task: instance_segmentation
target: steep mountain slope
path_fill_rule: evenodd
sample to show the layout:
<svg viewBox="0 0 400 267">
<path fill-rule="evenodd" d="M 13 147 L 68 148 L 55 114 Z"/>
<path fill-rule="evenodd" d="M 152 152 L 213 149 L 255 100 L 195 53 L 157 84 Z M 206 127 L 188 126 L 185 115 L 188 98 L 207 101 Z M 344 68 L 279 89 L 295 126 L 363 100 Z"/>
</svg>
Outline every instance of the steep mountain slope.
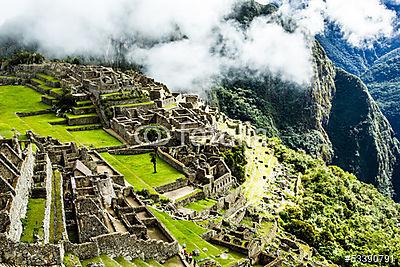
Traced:
<svg viewBox="0 0 400 267">
<path fill-rule="evenodd" d="M 336 92 L 332 102 L 333 106 L 330 120 L 327 128 L 330 139 L 332 141 L 335 153 L 333 160 L 333 164 L 337 165 L 353 173 L 360 179 L 369 183 L 375 184 L 381 192 L 388 196 L 392 196 L 392 191 L 400 192 L 399 181 L 400 168 L 399 164 L 400 154 L 399 144 L 390 125 L 368 92 L 368 90 L 360 79 L 339 69 L 335 78 Z"/>
<path fill-rule="evenodd" d="M 392 196 L 393 190 L 400 194 L 398 160 L 400 156 L 399 143 L 394 136 L 392 128 L 385 118 L 361 81 L 339 70 L 337 75 L 332 63 L 317 43 L 314 48 L 315 74 L 314 82 L 311 88 L 306 89 L 282 82 L 277 79 L 265 78 L 263 82 L 242 82 L 230 83 L 215 90 L 215 95 L 221 110 L 234 118 L 250 121 L 260 127 L 265 128 L 270 136 L 278 136 L 291 148 L 302 149 L 314 155 L 323 157 L 326 161 L 336 163 L 347 171 L 354 172 L 361 180 L 376 185 L 381 192 L 388 196 Z"/>
<path fill-rule="evenodd" d="M 360 77 L 366 84 L 372 96 L 377 102 L 383 113 L 388 119 L 394 130 L 397 137 L 400 137 L 400 109 L 399 94 L 400 86 L 399 82 L 400 66 L 400 40 L 398 32 L 400 27 L 400 23 L 398 20 L 394 30 L 398 33 L 391 38 L 385 38 L 369 47 L 357 48 L 350 46 L 344 39 L 338 28 L 333 25 L 329 25 L 325 33 L 317 38 L 326 51 L 330 59 L 339 67 L 347 71 Z M 397 13 L 397 18 L 399 18 L 400 10 L 400 5 L 394 2 L 386 5 Z"/>
<path fill-rule="evenodd" d="M 400 48 L 397 48 L 379 59 L 364 73 L 361 77 L 366 83 L 372 96 L 377 102 L 385 116 L 387 117 L 395 132 L 398 138 L 400 135 Z"/>
<path fill-rule="evenodd" d="M 285 197 L 290 204 L 285 206 L 284 210 L 279 213 L 281 226 L 287 231 L 295 235 L 317 249 L 319 253 L 340 266 L 369 266 L 364 259 L 360 259 L 355 255 L 387 255 L 387 258 L 374 262 L 380 266 L 398 266 L 400 254 L 400 205 L 385 197 L 376 190 L 372 185 L 368 185 L 361 182 L 354 176 L 337 167 L 327 166 L 320 161 L 314 159 L 307 155 L 286 148 L 278 142 L 269 142 L 268 147 L 272 147 L 277 158 L 286 167 L 286 171 L 300 178 L 297 184 L 298 192 L 294 198 Z"/>
</svg>

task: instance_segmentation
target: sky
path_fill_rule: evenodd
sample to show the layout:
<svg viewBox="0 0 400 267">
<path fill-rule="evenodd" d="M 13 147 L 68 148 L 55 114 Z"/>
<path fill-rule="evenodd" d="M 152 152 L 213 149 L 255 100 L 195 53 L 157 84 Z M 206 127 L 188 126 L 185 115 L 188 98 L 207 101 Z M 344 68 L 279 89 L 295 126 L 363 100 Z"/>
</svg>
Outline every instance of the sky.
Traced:
<svg viewBox="0 0 400 267">
<path fill-rule="evenodd" d="M 173 89 L 200 92 L 207 90 L 225 76 L 233 69 L 249 71 L 255 78 L 268 74 L 301 85 L 308 85 L 313 79 L 313 64 L 311 50 L 315 35 L 323 33 L 327 22 L 338 25 L 348 43 L 356 47 L 367 47 L 383 37 L 393 36 L 393 23 L 397 15 L 386 8 L 380 0 L 256 0 L 264 5 L 273 2 L 279 5 L 278 11 L 270 16 L 259 16 L 245 27 L 229 17 L 235 8 L 245 0 L 84 0 L 15 0 L 3 2 L 0 11 L 0 37 L 18 34 L 20 41 L 26 43 L 35 42 L 39 44 L 39 51 L 50 57 L 63 57 L 69 55 L 85 55 L 105 57 L 113 57 L 112 40 L 117 40 L 126 44 L 127 56 L 129 61 L 142 65 L 147 74 L 164 83 Z M 399 0 L 387 0 L 393 3 L 399 4 Z"/>
</svg>

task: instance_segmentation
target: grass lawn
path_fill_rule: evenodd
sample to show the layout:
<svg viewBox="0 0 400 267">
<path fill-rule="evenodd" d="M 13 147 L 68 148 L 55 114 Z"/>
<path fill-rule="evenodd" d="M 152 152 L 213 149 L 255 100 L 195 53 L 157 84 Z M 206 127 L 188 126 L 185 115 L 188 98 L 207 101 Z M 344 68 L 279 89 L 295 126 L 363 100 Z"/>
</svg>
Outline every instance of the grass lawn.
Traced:
<svg viewBox="0 0 400 267">
<path fill-rule="evenodd" d="M 60 82 L 59 80 L 51 76 L 47 75 L 43 73 L 38 73 L 37 75 L 42 78 L 47 80 L 51 82 Z"/>
<path fill-rule="evenodd" d="M 65 267 L 69 267 L 82 266 L 78 257 L 72 254 L 68 253 L 67 253 L 64 255 L 63 262 L 65 266 Z"/>
<path fill-rule="evenodd" d="M 181 245 L 185 243 L 187 247 L 187 251 L 192 251 L 197 248 L 200 252 L 200 256 L 195 258 L 200 259 L 208 257 L 213 258 L 223 266 L 230 266 L 245 257 L 235 252 L 228 252 L 228 259 L 223 259 L 218 256 L 228 250 L 222 247 L 211 244 L 206 241 L 199 236 L 207 231 L 207 230 L 199 226 L 192 221 L 178 220 L 173 219 L 166 213 L 157 211 L 153 208 L 150 208 L 153 213 L 165 226 L 170 232 L 178 241 Z M 209 250 L 207 252 L 203 252 L 203 248 L 207 248 Z"/>
<path fill-rule="evenodd" d="M 26 218 L 23 231 L 21 238 L 21 241 L 29 243 L 34 242 L 33 236 L 36 228 L 38 230 L 37 234 L 42 238 L 44 238 L 43 221 L 45 214 L 46 203 L 46 199 L 42 198 L 34 199 L 30 198 L 28 204 Z"/>
<path fill-rule="evenodd" d="M 106 255 L 101 255 L 100 257 L 106 267 L 119 267 L 121 266 L 118 262 Z"/>
<path fill-rule="evenodd" d="M 99 147 L 121 145 L 122 143 L 114 137 L 110 135 L 102 129 L 86 131 L 72 132 L 67 131 L 67 125 L 51 125 L 47 122 L 51 121 L 62 120 L 53 114 L 47 114 L 20 118 L 14 113 L 19 112 L 25 112 L 43 110 L 49 108 L 49 106 L 41 103 L 41 94 L 28 87 L 20 86 L 0 86 L 0 136 L 7 138 L 11 137 L 13 134 L 12 129 L 14 128 L 22 134 L 24 134 L 26 130 L 33 130 L 34 132 L 43 136 L 51 136 L 58 139 L 63 142 L 68 142 L 73 141 L 80 145 L 94 145 L 95 147 Z"/>
<path fill-rule="evenodd" d="M 62 239 L 63 227 L 62 221 L 63 217 L 61 203 L 61 179 L 62 179 L 61 175 L 59 171 L 55 171 L 54 170 L 52 180 L 53 178 L 52 191 L 52 203 L 50 217 L 50 238 L 49 238 L 51 243 L 56 243 L 60 240 Z M 57 217 L 55 219 L 54 212 L 56 208 L 56 215 Z M 54 222 L 56 222 L 56 225 L 54 225 Z"/>
<path fill-rule="evenodd" d="M 50 91 L 55 89 L 57 89 L 53 87 L 47 86 L 45 82 L 39 79 L 34 78 L 31 80 L 39 84 L 37 86 L 47 91 Z"/>
<path fill-rule="evenodd" d="M 133 263 L 125 259 L 123 258 L 125 257 L 118 257 L 113 260 L 117 261 L 122 267 L 136 267 Z"/>
<path fill-rule="evenodd" d="M 204 211 L 203 210 L 211 208 L 213 205 L 217 203 L 217 201 L 212 199 L 211 199 L 208 198 L 193 202 L 192 202 L 186 205 L 185 208 L 188 208 L 198 212 Z"/>
<path fill-rule="evenodd" d="M 92 101 L 90 100 L 82 100 L 84 101 L 80 101 L 76 102 L 77 105 L 81 107 L 83 106 L 92 105 Z"/>
<path fill-rule="evenodd" d="M 153 173 L 153 165 L 151 162 L 151 158 L 150 153 L 134 155 L 112 155 L 106 152 L 101 154 L 106 160 L 125 176 L 125 179 L 137 190 L 146 189 L 150 190 L 150 188 L 154 191 L 153 187 L 156 187 L 174 182 L 179 178 L 184 178 L 184 175 L 159 158 L 157 160 L 157 173 Z"/>
<path fill-rule="evenodd" d="M 90 113 L 88 114 L 83 114 L 77 115 L 71 114 L 67 114 L 67 117 L 71 119 L 79 118 L 94 117 L 98 115 L 95 113 Z"/>
<path fill-rule="evenodd" d="M 102 258 L 99 256 L 91 259 L 89 259 L 83 260 L 81 263 L 83 267 L 86 267 L 90 265 L 95 263 L 97 264 L 101 263 L 99 264 L 103 263 Z"/>
<path fill-rule="evenodd" d="M 138 267 L 151 267 L 149 266 L 153 267 L 154 266 L 150 265 L 147 263 L 140 259 L 133 259 L 132 261 L 135 266 Z"/>
</svg>

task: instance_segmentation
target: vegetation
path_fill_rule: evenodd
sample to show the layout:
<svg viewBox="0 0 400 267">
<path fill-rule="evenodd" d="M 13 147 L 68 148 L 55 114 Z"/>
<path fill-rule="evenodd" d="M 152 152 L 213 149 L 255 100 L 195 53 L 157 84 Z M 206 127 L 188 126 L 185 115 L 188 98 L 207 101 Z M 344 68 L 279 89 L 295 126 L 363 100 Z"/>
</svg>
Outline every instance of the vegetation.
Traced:
<svg viewBox="0 0 400 267">
<path fill-rule="evenodd" d="M 78 267 L 82 266 L 78 257 L 70 253 L 67 253 L 64 255 L 63 262 L 65 266 L 66 267 Z"/>
<path fill-rule="evenodd" d="M 244 182 L 245 180 L 246 169 L 247 162 L 245 154 L 245 147 L 243 144 L 231 148 L 226 150 L 222 152 L 222 155 L 226 163 L 231 171 L 233 176 L 237 178 L 240 184 Z"/>
<path fill-rule="evenodd" d="M 243 257 L 233 252 L 229 252 L 227 260 L 222 258 L 218 256 L 225 252 L 226 249 L 210 244 L 199 236 L 207 231 L 207 230 L 199 226 L 193 221 L 177 220 L 172 219 L 167 213 L 158 211 L 152 208 L 150 209 L 156 217 L 162 222 L 176 239 L 179 240 L 180 244 L 186 244 L 187 251 L 192 251 L 196 249 L 200 250 L 200 256 L 194 258 L 199 260 L 207 257 L 212 258 L 223 266 L 230 266 L 241 259 Z M 204 252 L 203 248 L 208 249 Z"/>
<path fill-rule="evenodd" d="M 186 205 L 185 208 L 191 209 L 195 211 L 200 212 L 206 209 L 208 209 L 215 205 L 217 202 L 218 201 L 211 199 L 208 198 L 204 199 L 192 202 Z"/>
<path fill-rule="evenodd" d="M 39 73 L 36 75 L 42 78 L 51 82 L 60 82 L 59 80 L 53 77 L 43 73 Z"/>
<path fill-rule="evenodd" d="M 64 119 L 56 117 L 55 114 L 47 114 L 35 116 L 23 117 L 18 117 L 15 112 L 28 112 L 48 109 L 50 106 L 41 103 L 41 94 L 27 87 L 21 86 L 0 86 L 0 115 L 1 119 L 0 124 L 0 135 L 7 138 L 13 135 L 12 128 L 23 134 L 26 130 L 31 130 L 43 136 L 51 136 L 58 139 L 63 142 L 68 142 L 73 141 L 81 145 L 93 146 L 97 147 L 121 145 L 121 142 L 106 132 L 102 129 L 86 131 L 72 132 L 67 131 L 67 125 L 50 125 L 49 122 L 54 121 L 59 121 Z"/>
<path fill-rule="evenodd" d="M 62 224 L 63 218 L 62 205 L 61 200 L 62 202 L 61 189 L 62 177 L 59 171 L 54 171 L 52 178 L 52 201 L 50 217 L 50 242 L 55 243 L 62 239 L 63 230 L 63 222 Z"/>
<path fill-rule="evenodd" d="M 106 152 L 101 154 L 109 163 L 125 176 L 125 180 L 133 186 L 136 191 L 146 190 L 149 194 L 157 194 L 153 187 L 161 186 L 175 181 L 179 178 L 184 178 L 184 175 L 159 158 L 157 160 L 157 173 L 153 173 L 153 164 L 150 162 L 151 158 L 150 153 L 134 155 L 112 155 Z"/>
<path fill-rule="evenodd" d="M 21 241 L 24 242 L 31 243 L 35 241 L 35 235 L 40 239 L 44 238 L 43 220 L 44 220 L 46 204 L 46 199 L 40 198 L 35 199 L 31 198 L 28 203 L 26 217 L 23 224 L 23 232 L 21 237 Z"/>
<path fill-rule="evenodd" d="M 298 153 L 283 146 L 277 139 L 272 139 L 269 144 L 273 148 L 278 159 L 296 174 L 301 174 L 302 186 L 303 190 L 295 200 L 295 205 L 287 206 L 280 214 L 280 226 L 317 249 L 325 257 L 342 266 L 348 265 L 345 260 L 346 256 L 357 255 L 393 255 L 395 259 L 400 259 L 400 230 L 398 226 L 400 222 L 400 205 L 385 197 L 372 186 L 358 181 L 356 177 L 334 166 L 327 167 L 322 161 L 313 158 L 303 153 Z"/>
<path fill-rule="evenodd" d="M 145 127 L 140 129 L 138 136 L 139 140 L 146 143 L 147 142 L 154 142 L 159 141 L 168 137 L 168 133 L 166 132 L 165 128 L 158 124 L 150 124 Z"/>
<path fill-rule="evenodd" d="M 8 58 L 3 61 L 2 62 L 2 66 L 5 68 L 10 68 L 17 65 L 22 64 L 39 64 L 43 62 L 45 58 L 41 54 L 37 53 L 33 53 L 26 51 L 20 51 L 15 53 Z"/>
</svg>

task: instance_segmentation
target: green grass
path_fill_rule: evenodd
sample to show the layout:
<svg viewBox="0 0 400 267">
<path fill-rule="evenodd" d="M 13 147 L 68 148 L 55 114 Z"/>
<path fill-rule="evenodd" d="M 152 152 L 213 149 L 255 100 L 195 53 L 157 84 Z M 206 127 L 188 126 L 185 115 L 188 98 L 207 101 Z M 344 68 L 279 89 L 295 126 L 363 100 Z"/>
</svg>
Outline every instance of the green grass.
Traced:
<svg viewBox="0 0 400 267">
<path fill-rule="evenodd" d="M 129 261 L 125 259 L 123 258 L 125 257 L 118 257 L 113 260 L 117 261 L 122 267 L 137 267 L 134 264 Z"/>
<path fill-rule="evenodd" d="M 62 218 L 63 220 L 61 197 L 61 188 L 62 179 L 61 175 L 59 171 L 55 171 L 54 170 L 52 180 L 53 178 L 52 191 L 52 203 L 50 217 L 50 242 L 55 243 L 62 239 L 63 227 Z M 54 215 L 54 211 L 56 207 L 57 211 L 57 216 L 55 219 Z M 56 228 L 54 228 L 54 221 L 57 221 Z M 55 198 L 56 202 L 53 202 Z"/>
<path fill-rule="evenodd" d="M 227 249 L 209 243 L 199 236 L 207 231 L 207 230 L 199 226 L 193 221 L 177 220 L 173 219 L 166 213 L 157 211 L 153 208 L 150 208 L 153 213 L 165 226 L 170 232 L 178 241 L 181 245 L 185 243 L 187 247 L 187 251 L 192 251 L 197 248 L 200 252 L 200 256 L 195 258 L 200 259 L 208 257 L 213 258 L 223 266 L 230 266 L 244 257 L 238 254 L 233 252 L 228 252 L 228 259 L 222 259 L 218 256 L 222 253 L 226 251 Z M 207 248 L 209 250 L 207 252 L 203 252 L 203 248 Z"/>
<path fill-rule="evenodd" d="M 102 94 L 101 97 L 102 98 L 106 98 L 112 96 L 122 95 L 124 93 L 120 92 L 115 92 L 113 93 Z"/>
<path fill-rule="evenodd" d="M 51 82 L 60 82 L 59 80 L 53 77 L 42 73 L 39 73 L 36 75 Z"/>
<path fill-rule="evenodd" d="M 172 104 L 166 106 L 163 108 L 168 109 L 173 108 L 177 106 L 177 104 L 176 103 L 172 103 Z"/>
<path fill-rule="evenodd" d="M 52 91 L 50 90 L 56 89 L 56 88 L 48 86 L 47 86 L 45 82 L 39 79 L 33 78 L 32 77 L 32 81 L 34 81 L 40 85 L 37 86 L 47 91 Z"/>
<path fill-rule="evenodd" d="M 44 238 L 43 221 L 45 214 L 46 203 L 46 199 L 42 198 L 34 199 L 30 198 L 28 204 L 28 208 L 24 225 L 23 233 L 20 241 L 30 243 L 34 242 L 33 236 L 36 228 L 38 230 L 37 234 L 43 239 Z"/>
<path fill-rule="evenodd" d="M 91 105 L 93 104 L 91 100 L 83 100 L 85 101 L 80 101 L 76 102 L 77 105 L 82 107 L 83 106 Z"/>
<path fill-rule="evenodd" d="M 71 114 L 67 114 L 67 117 L 70 119 L 83 118 L 90 117 L 94 117 L 98 115 L 95 113 L 90 113 L 88 114 L 77 115 Z"/>
<path fill-rule="evenodd" d="M 202 190 L 198 188 L 196 190 L 187 195 L 181 197 L 175 200 L 175 202 L 178 202 L 191 197 L 201 192 L 202 192 Z"/>
<path fill-rule="evenodd" d="M 144 154 L 132 155 L 112 155 L 108 153 L 102 153 L 102 156 L 111 164 L 124 175 L 126 180 L 132 185 L 134 186 L 135 190 L 147 189 L 160 186 L 171 183 L 175 181 L 179 178 L 184 178 L 184 175 L 175 169 L 159 158 L 157 160 L 157 173 L 153 173 L 153 165 L 151 162 L 151 157 L 149 153 Z"/>
<path fill-rule="evenodd" d="M 140 259 L 133 259 L 132 262 L 136 267 L 149 267 L 152 265 L 147 264 L 147 263 Z"/>
<path fill-rule="evenodd" d="M 101 124 L 84 124 L 86 125 L 81 125 L 67 126 L 66 129 L 75 129 L 85 127 L 102 126 Z"/>
<path fill-rule="evenodd" d="M 195 211 L 200 212 L 206 209 L 210 209 L 211 207 L 217 203 L 217 201 L 212 199 L 207 198 L 205 199 L 200 200 L 193 202 L 192 202 L 186 205 L 185 208 L 191 209 Z"/>
<path fill-rule="evenodd" d="M 91 264 L 95 263 L 100 264 L 98 263 L 103 263 L 102 258 L 99 256 L 91 259 L 89 259 L 83 260 L 81 263 L 83 267 L 86 267 L 90 265 Z"/>
<path fill-rule="evenodd" d="M 63 262 L 65 266 L 65 267 L 69 267 L 82 266 L 78 257 L 70 253 L 67 253 L 64 255 Z"/>
<path fill-rule="evenodd" d="M 260 228 L 257 231 L 258 234 L 262 236 L 267 236 L 273 228 L 274 224 L 273 222 L 263 222 L 260 224 Z"/>
<path fill-rule="evenodd" d="M 135 107 L 149 105 L 154 104 L 154 102 L 152 101 L 148 102 L 136 103 L 125 104 L 119 105 L 114 106 L 116 107 Z"/>
<path fill-rule="evenodd" d="M 106 255 L 101 255 L 100 257 L 106 267 L 120 267 L 121 265 L 115 260 Z"/>
<path fill-rule="evenodd" d="M 63 93 L 63 89 L 61 88 L 54 88 L 56 89 L 51 89 L 52 92 L 58 94 L 56 95 L 60 95 L 60 97 Z"/>
<path fill-rule="evenodd" d="M 49 106 L 41 102 L 41 94 L 28 87 L 20 86 L 0 86 L 0 136 L 8 138 L 12 137 L 13 133 L 12 129 L 14 128 L 21 133 L 24 134 L 26 130 L 31 130 L 40 135 L 45 136 L 51 136 L 58 139 L 63 142 L 68 142 L 73 141 L 80 145 L 94 145 L 95 147 L 114 146 L 123 144 L 119 140 L 109 134 L 102 129 L 86 131 L 72 132 L 67 131 L 66 125 L 50 125 L 48 122 L 52 121 L 63 120 L 55 116 L 55 114 L 47 114 L 20 118 L 14 113 L 19 112 L 26 112 L 43 110 L 49 108 Z"/>
<path fill-rule="evenodd" d="M 95 106 L 93 105 L 88 105 L 88 106 L 74 107 L 75 110 L 81 110 L 95 108 Z"/>
</svg>

